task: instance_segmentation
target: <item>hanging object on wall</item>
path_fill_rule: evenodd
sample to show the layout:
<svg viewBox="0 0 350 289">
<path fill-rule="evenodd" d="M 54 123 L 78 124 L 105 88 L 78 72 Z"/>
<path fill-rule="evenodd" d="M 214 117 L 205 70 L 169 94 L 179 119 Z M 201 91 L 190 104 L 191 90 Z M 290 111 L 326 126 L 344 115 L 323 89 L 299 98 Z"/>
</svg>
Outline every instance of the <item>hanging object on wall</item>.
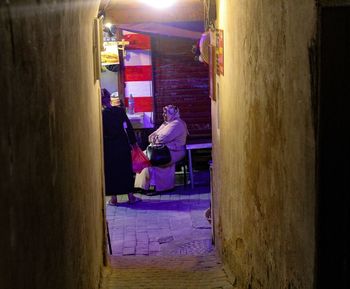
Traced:
<svg viewBox="0 0 350 289">
<path fill-rule="evenodd" d="M 209 64 L 209 58 L 210 52 L 209 48 L 210 42 L 210 34 L 207 30 L 207 32 L 203 33 L 201 38 L 199 42 L 199 51 L 200 49 L 199 61 Z"/>
<path fill-rule="evenodd" d="M 117 42 L 104 42 L 104 51 L 101 51 L 101 59 L 102 65 L 108 65 L 119 64 L 119 57 L 118 50 L 118 46 Z"/>
<path fill-rule="evenodd" d="M 216 32 L 216 53 L 217 75 L 224 75 L 224 31 L 220 29 L 217 29 Z"/>
<path fill-rule="evenodd" d="M 125 39 L 121 39 L 120 41 L 117 41 L 118 45 L 118 49 L 122 51 L 123 58 L 127 57 L 126 56 L 126 52 L 125 47 L 130 44 L 129 41 L 125 41 Z"/>
</svg>

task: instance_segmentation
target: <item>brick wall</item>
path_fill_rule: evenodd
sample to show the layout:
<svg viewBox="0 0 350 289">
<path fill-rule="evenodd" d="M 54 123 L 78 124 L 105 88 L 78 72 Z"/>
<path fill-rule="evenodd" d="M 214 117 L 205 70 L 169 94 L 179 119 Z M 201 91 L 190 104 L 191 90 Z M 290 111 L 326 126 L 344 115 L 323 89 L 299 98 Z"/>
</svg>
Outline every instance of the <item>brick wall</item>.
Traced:
<svg viewBox="0 0 350 289">
<path fill-rule="evenodd" d="M 154 94 L 155 118 L 156 128 L 163 122 L 162 113 L 162 107 L 168 104 L 172 104 L 177 105 L 180 109 L 182 119 L 187 123 L 190 134 L 190 139 L 197 138 L 211 138 L 211 116 L 209 92 L 208 65 L 194 60 L 194 56 L 191 50 L 196 41 L 187 39 L 164 37 L 157 36 L 152 38 L 153 68 Z"/>
</svg>

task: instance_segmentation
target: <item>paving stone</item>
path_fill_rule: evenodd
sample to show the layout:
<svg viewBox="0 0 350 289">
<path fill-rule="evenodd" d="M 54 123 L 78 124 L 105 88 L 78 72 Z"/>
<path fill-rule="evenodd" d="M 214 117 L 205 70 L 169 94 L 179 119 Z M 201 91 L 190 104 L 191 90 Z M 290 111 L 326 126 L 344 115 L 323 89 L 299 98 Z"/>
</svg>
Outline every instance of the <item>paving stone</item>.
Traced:
<svg viewBox="0 0 350 289">
<path fill-rule="evenodd" d="M 159 242 L 150 242 L 149 245 L 149 251 L 152 252 L 159 252 L 160 250 L 160 246 Z"/>
<path fill-rule="evenodd" d="M 160 198 L 162 201 L 166 201 L 171 200 L 171 195 L 167 194 L 162 194 Z"/>
<path fill-rule="evenodd" d="M 136 232 L 136 239 L 139 240 L 148 240 L 148 233 L 146 232 Z"/>
<path fill-rule="evenodd" d="M 140 248 L 136 247 L 136 253 L 134 254 L 139 255 L 149 255 L 149 251 L 147 246 L 147 248 Z"/>
<path fill-rule="evenodd" d="M 158 230 L 159 228 L 158 223 L 153 221 L 153 222 L 148 224 L 147 226 L 147 230 Z"/>
<path fill-rule="evenodd" d="M 211 244 L 211 228 L 204 216 L 204 212 L 210 206 L 210 193 L 209 186 L 201 185 L 193 189 L 189 186 L 178 186 L 174 192 L 149 197 L 144 195 L 140 195 L 143 201 L 134 205 L 124 203 L 117 207 L 107 206 L 106 213 L 110 231 L 113 254 L 111 258 L 111 267 L 105 269 L 103 282 L 102 289 L 129 288 L 171 289 L 210 288 L 232 288 L 220 261 L 213 253 L 214 249 Z M 127 201 L 127 196 L 117 197 L 122 201 Z M 160 244 L 159 241 L 168 241 Z"/>
<path fill-rule="evenodd" d="M 162 220 L 161 222 L 160 220 L 158 224 L 159 228 L 164 229 L 170 229 L 170 221 L 168 220 Z"/>
<path fill-rule="evenodd" d="M 124 247 L 123 250 L 123 255 L 135 255 L 135 247 L 133 246 L 131 247 Z"/>
<path fill-rule="evenodd" d="M 136 237 L 134 236 L 130 237 L 125 237 L 124 240 L 124 244 L 129 244 L 136 245 Z"/>
<path fill-rule="evenodd" d="M 178 194 L 175 194 L 170 196 L 170 200 L 177 201 L 181 198 L 180 197 Z"/>
<path fill-rule="evenodd" d="M 159 238 L 159 234 L 158 230 L 154 230 L 156 231 L 148 231 L 148 237 L 150 242 L 153 241 L 157 241 Z"/>
<path fill-rule="evenodd" d="M 168 243 L 174 240 L 174 237 L 172 236 L 165 236 L 167 237 L 162 237 L 158 239 L 158 242 L 159 244 Z"/>
</svg>

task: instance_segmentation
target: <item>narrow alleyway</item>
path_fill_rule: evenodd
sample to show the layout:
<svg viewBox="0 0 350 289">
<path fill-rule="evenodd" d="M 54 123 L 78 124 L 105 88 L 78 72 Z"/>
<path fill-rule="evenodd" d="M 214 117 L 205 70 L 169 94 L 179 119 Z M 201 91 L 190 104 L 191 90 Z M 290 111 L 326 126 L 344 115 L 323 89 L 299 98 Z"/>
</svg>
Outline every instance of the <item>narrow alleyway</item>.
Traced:
<svg viewBox="0 0 350 289">
<path fill-rule="evenodd" d="M 212 242 L 212 236 L 211 227 L 205 216 L 205 211 L 210 205 L 209 172 L 201 172 L 196 174 L 196 185 L 194 189 L 180 185 L 182 180 L 178 180 L 178 185 L 175 191 L 155 196 L 138 195 L 144 201 L 131 205 L 127 204 L 125 195 L 118 199 L 123 203 L 117 207 L 107 206 L 107 218 L 109 226 L 113 254 L 111 258 L 111 267 L 104 272 L 103 289 L 122 288 L 148 288 L 152 289 L 161 288 L 232 288 L 232 282 L 225 272 L 220 261 L 216 255 Z"/>
</svg>

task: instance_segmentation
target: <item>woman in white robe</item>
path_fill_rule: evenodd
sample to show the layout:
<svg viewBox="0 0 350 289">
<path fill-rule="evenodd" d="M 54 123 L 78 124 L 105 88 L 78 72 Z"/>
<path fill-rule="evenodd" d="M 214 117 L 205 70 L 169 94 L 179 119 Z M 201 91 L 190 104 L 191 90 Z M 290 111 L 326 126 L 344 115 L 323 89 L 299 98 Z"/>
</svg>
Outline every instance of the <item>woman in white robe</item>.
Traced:
<svg viewBox="0 0 350 289">
<path fill-rule="evenodd" d="M 148 141 L 153 144 L 165 144 L 169 148 L 171 155 L 171 162 L 165 166 L 159 167 L 153 167 L 145 168 L 140 174 L 136 174 L 135 183 L 135 188 L 140 188 L 147 191 L 153 186 L 156 192 L 168 191 L 173 189 L 175 185 L 175 166 L 176 162 L 184 158 L 186 152 L 185 145 L 188 132 L 186 123 L 180 118 L 179 110 L 176 106 L 168 105 L 163 108 L 163 114 L 164 122 L 156 131 L 149 135 Z"/>
</svg>

